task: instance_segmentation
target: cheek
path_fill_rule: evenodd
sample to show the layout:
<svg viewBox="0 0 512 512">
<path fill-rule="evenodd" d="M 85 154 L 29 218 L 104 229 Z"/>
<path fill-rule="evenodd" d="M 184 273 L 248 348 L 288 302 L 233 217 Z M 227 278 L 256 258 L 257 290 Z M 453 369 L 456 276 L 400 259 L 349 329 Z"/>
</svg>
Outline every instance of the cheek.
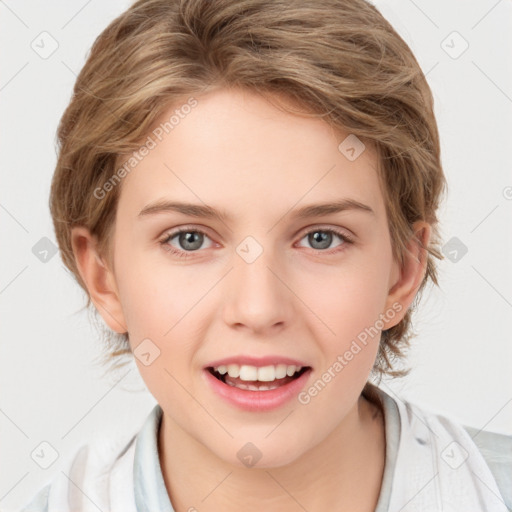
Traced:
<svg viewBox="0 0 512 512">
<path fill-rule="evenodd" d="M 149 366 L 142 364 L 140 360 L 136 360 L 140 372 L 152 392 L 158 393 L 158 388 L 167 383 L 173 390 L 174 382 L 170 374 L 182 382 L 188 382 L 196 369 L 193 365 L 195 353 L 204 336 L 203 330 L 206 323 L 207 309 L 214 310 L 211 306 L 211 294 L 205 295 L 216 280 L 215 276 L 204 276 L 192 266 L 185 267 L 167 262 L 164 257 L 151 260 L 142 251 L 138 254 L 126 254 L 118 259 L 116 267 L 119 274 L 118 286 L 131 346 L 135 356 L 146 346 L 159 355 Z"/>
<path fill-rule="evenodd" d="M 200 297 L 198 292 L 201 286 L 196 274 L 178 265 L 166 261 L 164 255 L 154 258 L 142 251 L 123 252 L 123 246 L 120 242 L 116 266 L 119 292 L 123 310 L 130 334 L 142 335 L 146 337 L 164 338 L 177 322 L 191 310 Z"/>
<path fill-rule="evenodd" d="M 333 413 L 329 421 L 336 423 L 342 411 L 347 411 L 357 398 L 365 384 L 373 367 L 378 351 L 381 334 L 380 315 L 384 310 L 387 293 L 387 280 L 383 274 L 384 270 L 380 263 L 374 261 L 372 265 L 347 266 L 330 275 L 329 279 L 315 280 L 316 286 L 312 286 L 314 280 L 309 280 L 302 290 L 309 307 L 322 321 L 314 321 L 313 335 L 322 353 L 321 362 L 315 370 L 315 378 L 299 399 L 300 403 L 319 411 L 332 408 L 333 403 L 338 404 L 338 413 Z M 310 293 L 305 293 L 309 285 Z"/>
<path fill-rule="evenodd" d="M 198 341 L 202 338 L 197 335 L 197 328 L 201 321 L 198 315 L 202 312 L 198 301 L 208 288 L 200 286 L 200 279 L 193 285 L 189 281 L 189 274 L 176 267 L 148 265 L 140 261 L 130 260 L 126 258 L 119 266 L 120 273 L 124 271 L 119 288 L 131 345 L 140 374 L 150 391 L 159 403 L 166 403 L 172 396 L 174 401 L 187 400 L 187 395 L 183 394 L 181 385 L 192 390 L 194 373 L 193 363 Z M 141 354 L 150 353 L 150 363 L 146 364 Z"/>
<path fill-rule="evenodd" d="M 385 257 L 377 258 L 369 258 L 365 257 L 329 268 L 328 272 L 318 273 L 310 273 L 304 272 L 300 280 L 300 294 L 313 312 L 324 322 L 325 339 L 330 333 L 332 338 L 337 340 L 337 343 L 342 343 L 358 335 L 361 330 L 375 324 L 384 309 L 388 292 L 388 262 Z"/>
</svg>

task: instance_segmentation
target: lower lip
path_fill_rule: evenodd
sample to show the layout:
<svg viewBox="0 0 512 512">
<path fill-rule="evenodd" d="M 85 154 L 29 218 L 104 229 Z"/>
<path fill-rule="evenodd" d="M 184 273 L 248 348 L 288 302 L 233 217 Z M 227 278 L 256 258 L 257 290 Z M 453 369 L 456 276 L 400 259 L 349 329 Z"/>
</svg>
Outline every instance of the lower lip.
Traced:
<svg viewBox="0 0 512 512">
<path fill-rule="evenodd" d="M 272 410 L 280 407 L 298 396 L 301 390 L 303 389 L 310 374 L 311 370 L 310 368 L 297 378 L 273 390 L 259 391 L 243 390 L 224 383 L 211 374 L 206 368 L 203 372 L 208 383 L 214 391 L 230 404 L 247 411 L 259 412 Z"/>
</svg>

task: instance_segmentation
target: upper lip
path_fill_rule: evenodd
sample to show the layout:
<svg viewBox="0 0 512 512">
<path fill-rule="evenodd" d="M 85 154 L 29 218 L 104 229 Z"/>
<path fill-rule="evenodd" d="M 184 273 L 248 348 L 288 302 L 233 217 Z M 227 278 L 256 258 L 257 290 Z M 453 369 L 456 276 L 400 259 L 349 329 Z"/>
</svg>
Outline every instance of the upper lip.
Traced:
<svg viewBox="0 0 512 512">
<path fill-rule="evenodd" d="M 260 367 L 283 364 L 290 365 L 294 365 L 298 367 L 306 367 L 310 366 L 301 361 L 291 358 L 274 355 L 276 356 L 271 355 L 262 357 L 257 357 L 245 355 L 241 355 L 220 359 L 212 362 L 205 366 L 208 368 L 212 368 L 230 364 L 245 365 Z"/>
</svg>

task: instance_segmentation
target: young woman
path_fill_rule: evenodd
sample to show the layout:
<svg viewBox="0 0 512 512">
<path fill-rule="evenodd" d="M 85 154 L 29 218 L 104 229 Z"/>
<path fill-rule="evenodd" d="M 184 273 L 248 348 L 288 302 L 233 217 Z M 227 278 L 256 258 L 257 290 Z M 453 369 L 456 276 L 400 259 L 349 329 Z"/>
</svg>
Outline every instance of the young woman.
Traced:
<svg viewBox="0 0 512 512">
<path fill-rule="evenodd" d="M 476 431 L 397 399 L 368 382 L 372 375 L 391 374 L 411 335 L 411 306 L 429 280 L 437 284 L 435 259 L 440 257 L 436 213 L 445 185 L 431 91 L 412 52 L 375 7 L 363 0 L 138 0 L 97 38 L 59 127 L 60 152 L 51 192 L 51 209 L 62 258 L 112 332 L 112 358 L 135 357 L 142 378 L 158 403 L 137 435 L 126 446 L 82 446 L 64 470 L 37 495 L 25 511 L 297 511 L 506 511 L 511 503 L 511 437 Z"/>
</svg>

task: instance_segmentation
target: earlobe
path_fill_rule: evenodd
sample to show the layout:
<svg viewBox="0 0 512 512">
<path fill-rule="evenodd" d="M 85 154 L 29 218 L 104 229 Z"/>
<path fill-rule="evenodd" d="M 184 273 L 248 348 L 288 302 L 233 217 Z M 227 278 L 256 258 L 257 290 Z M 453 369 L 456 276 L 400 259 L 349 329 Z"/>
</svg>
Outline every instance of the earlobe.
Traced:
<svg viewBox="0 0 512 512">
<path fill-rule="evenodd" d="M 71 233 L 71 240 L 74 255 L 80 275 L 87 288 L 92 302 L 108 326 L 114 331 L 120 333 L 127 332 L 126 325 L 120 302 L 114 274 L 104 261 L 97 249 L 97 239 L 86 227 L 74 227 Z"/>
<path fill-rule="evenodd" d="M 386 303 L 386 311 L 390 308 L 399 303 L 402 306 L 399 315 L 393 315 L 393 319 L 386 322 L 384 329 L 388 329 L 399 323 L 405 315 L 409 307 L 412 303 L 423 280 L 426 271 L 428 254 L 426 248 L 429 242 L 431 233 L 431 226 L 427 223 L 423 221 L 418 221 L 413 225 L 414 235 L 409 241 L 403 264 L 398 269 L 399 277 L 389 291 Z"/>
</svg>

